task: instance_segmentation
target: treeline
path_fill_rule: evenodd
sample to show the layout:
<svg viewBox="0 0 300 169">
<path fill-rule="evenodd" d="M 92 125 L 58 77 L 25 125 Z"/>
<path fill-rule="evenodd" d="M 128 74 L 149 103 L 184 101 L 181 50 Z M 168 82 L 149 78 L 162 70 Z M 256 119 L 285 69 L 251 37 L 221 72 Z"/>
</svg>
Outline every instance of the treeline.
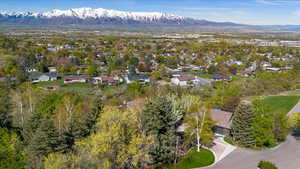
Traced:
<svg viewBox="0 0 300 169">
<path fill-rule="evenodd" d="M 8 144 L 15 149 L 16 157 L 12 152 L 11 156 L 3 154 L 0 156 L 7 159 L 20 161 L 20 166 L 11 166 L 6 168 L 43 168 L 44 157 L 51 153 L 59 152 L 64 153 L 70 152 L 76 140 L 80 140 L 91 134 L 95 129 L 95 125 L 102 108 L 102 104 L 100 98 L 88 98 L 77 94 L 73 92 L 66 91 L 56 92 L 53 93 L 40 88 L 35 87 L 30 84 L 25 83 L 13 89 L 3 87 L 1 90 L 3 94 L 0 98 L 1 104 L 0 110 L 1 116 L 0 123 L 2 128 L 7 128 L 2 130 L 6 135 L 1 136 L 3 144 Z M 1 160 L 1 162 L 5 162 L 7 160 Z M 5 153 L 7 149 L 3 149 Z M 3 138 L 5 136 L 8 138 Z"/>
<path fill-rule="evenodd" d="M 42 89 L 27 83 L 21 85 L 8 87 L 7 84 L 2 84 L 0 102 L 2 103 L 0 109 L 1 134 L 0 144 L 2 148 L 0 154 L 1 159 L 0 168 L 44 168 L 48 169 L 71 168 L 140 168 L 153 166 L 161 164 L 174 164 L 193 146 L 203 144 L 207 146 L 212 146 L 213 135 L 212 128 L 214 122 L 210 118 L 208 104 L 199 97 L 187 94 L 181 94 L 149 97 L 145 104 L 134 107 L 121 107 L 117 105 L 103 105 L 103 98 L 96 95 L 86 96 L 63 89 L 55 92 Z M 189 123 L 184 136 L 177 133 L 178 127 L 185 123 Z M 206 114 L 205 118 L 201 118 L 204 112 Z"/>
<path fill-rule="evenodd" d="M 153 167 L 157 165 L 168 164 L 174 164 L 193 147 L 202 145 L 211 146 L 214 135 L 212 130 L 215 122 L 211 120 L 209 111 L 212 107 L 234 112 L 233 131 L 233 141 L 243 147 L 258 148 L 272 147 L 284 140 L 288 132 L 289 128 L 285 114 L 274 114 L 258 100 L 250 104 L 240 103 L 244 97 L 274 94 L 287 90 L 299 89 L 300 71 L 294 70 L 280 73 L 261 73 L 254 79 L 233 81 L 232 83 L 222 82 L 217 82 L 211 86 L 187 89 L 167 86 L 158 88 L 152 85 L 148 90 L 134 91 L 135 87 L 129 87 L 128 92 L 139 92 L 136 96 L 147 96 L 149 97 L 135 108 L 119 104 L 120 102 L 112 102 L 119 94 L 103 97 L 96 92 L 92 95 L 81 94 L 71 90 L 61 89 L 57 91 L 48 91 L 28 83 L 17 85 L 8 80 L 0 84 L 0 115 L 1 135 L 0 144 L 1 148 L 0 155 L 0 168 L 44 168 L 48 169 L 71 168 L 104 168 L 111 169 L 120 168 L 129 169 Z M 184 134 L 179 134 L 177 130 L 182 124 L 187 124 Z"/>
</svg>

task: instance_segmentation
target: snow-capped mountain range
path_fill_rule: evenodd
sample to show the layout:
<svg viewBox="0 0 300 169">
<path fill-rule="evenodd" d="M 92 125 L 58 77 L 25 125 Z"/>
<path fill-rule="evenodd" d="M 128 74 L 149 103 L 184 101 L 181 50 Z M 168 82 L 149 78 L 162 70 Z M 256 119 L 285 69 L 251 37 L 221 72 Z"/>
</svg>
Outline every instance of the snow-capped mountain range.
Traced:
<svg viewBox="0 0 300 169">
<path fill-rule="evenodd" d="M 82 19 L 94 18 L 95 19 L 104 17 L 108 17 L 112 18 L 117 17 L 124 19 L 143 20 L 155 20 L 164 18 L 167 19 L 184 19 L 184 17 L 182 17 L 170 14 L 166 14 L 157 12 L 127 12 L 114 10 L 110 10 L 101 8 L 92 9 L 94 8 L 75 8 L 77 9 L 61 10 L 57 10 L 57 9 L 47 12 L 38 13 L 30 12 L 0 12 L 0 15 L 10 17 L 19 17 L 17 18 L 24 17 L 46 18 L 61 17 L 74 17 Z"/>
<path fill-rule="evenodd" d="M 183 25 L 197 25 L 201 24 L 212 25 L 224 25 L 228 24 L 232 25 L 234 23 L 222 23 L 212 22 L 204 20 L 199 20 L 170 14 L 155 12 L 126 12 L 122 11 L 105 9 L 101 8 L 75 8 L 77 9 L 61 10 L 54 10 L 47 12 L 42 12 L 38 13 L 32 12 L 0 12 L 0 23 L 10 22 L 14 23 L 31 24 L 41 23 L 42 24 L 146 24 Z"/>
</svg>

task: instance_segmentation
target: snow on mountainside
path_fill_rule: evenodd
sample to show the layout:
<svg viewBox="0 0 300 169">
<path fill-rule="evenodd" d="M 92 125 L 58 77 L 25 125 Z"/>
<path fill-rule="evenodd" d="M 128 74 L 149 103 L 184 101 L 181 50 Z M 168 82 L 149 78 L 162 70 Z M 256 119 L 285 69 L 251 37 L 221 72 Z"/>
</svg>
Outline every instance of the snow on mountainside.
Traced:
<svg viewBox="0 0 300 169">
<path fill-rule="evenodd" d="M 120 18 L 124 19 L 143 20 L 148 19 L 155 20 L 164 18 L 165 19 L 184 19 L 184 17 L 174 15 L 155 12 L 128 12 L 113 10 L 109 10 L 101 8 L 94 9 L 92 8 L 76 8 L 78 9 L 62 10 L 57 10 L 57 9 L 47 12 L 40 13 L 26 12 L 0 12 L 0 15 L 10 17 L 20 17 L 18 18 L 25 17 L 45 18 L 62 17 L 73 17 L 83 19 L 93 18 L 95 19 L 104 17 L 113 18 L 117 17 Z"/>
<path fill-rule="evenodd" d="M 47 12 L 36 13 L 32 12 L 0 12 L 0 24 L 10 23 L 17 24 L 34 24 L 53 25 L 76 24 L 82 24 L 86 25 L 93 24 L 137 24 L 160 25 L 189 25 L 222 26 L 233 26 L 238 24 L 230 23 L 224 23 L 212 22 L 204 20 L 199 20 L 175 15 L 156 12 L 127 12 L 123 11 L 111 10 L 100 8 L 95 9 L 93 8 L 75 8 L 77 9 L 61 10 L 54 10 Z"/>
<path fill-rule="evenodd" d="M 41 14 L 41 16 L 46 17 L 57 17 L 64 16 L 73 17 L 77 17 L 82 19 L 93 18 L 109 17 L 111 18 L 118 17 L 123 19 L 127 19 L 142 20 L 147 18 L 148 19 L 159 19 L 163 18 L 172 19 L 183 19 L 183 17 L 181 17 L 173 15 L 166 14 L 154 12 L 149 13 L 135 12 L 126 12 L 114 10 L 109 10 L 101 8 L 94 9 L 90 8 L 77 8 L 79 9 L 61 10 L 55 10 Z"/>
</svg>

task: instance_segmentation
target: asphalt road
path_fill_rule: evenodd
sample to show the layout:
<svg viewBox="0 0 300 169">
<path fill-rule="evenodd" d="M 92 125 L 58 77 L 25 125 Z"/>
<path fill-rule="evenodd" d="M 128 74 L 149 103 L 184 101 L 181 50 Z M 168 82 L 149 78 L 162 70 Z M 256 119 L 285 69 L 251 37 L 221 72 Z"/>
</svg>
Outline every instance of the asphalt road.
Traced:
<svg viewBox="0 0 300 169">
<path fill-rule="evenodd" d="M 273 149 L 266 150 L 260 151 L 255 151 L 238 148 L 222 160 L 216 164 L 210 167 L 205 167 L 205 169 L 257 169 L 257 165 L 260 160 L 265 160 L 270 161 L 275 164 L 280 169 L 300 169 L 300 138 L 296 138 L 292 136 L 289 136 L 286 141 L 278 147 Z"/>
</svg>

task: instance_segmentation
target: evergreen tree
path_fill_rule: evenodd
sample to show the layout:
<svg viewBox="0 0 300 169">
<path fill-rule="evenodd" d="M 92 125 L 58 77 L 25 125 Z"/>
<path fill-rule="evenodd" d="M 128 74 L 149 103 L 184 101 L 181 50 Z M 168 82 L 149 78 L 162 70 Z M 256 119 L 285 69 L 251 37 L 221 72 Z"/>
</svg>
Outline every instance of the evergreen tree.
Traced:
<svg viewBox="0 0 300 169">
<path fill-rule="evenodd" d="M 29 148 L 29 154 L 30 156 L 28 162 L 30 163 L 29 166 L 33 168 L 41 168 L 42 166 L 42 162 L 43 158 L 47 156 L 48 154 L 56 152 L 66 152 L 69 148 L 66 142 L 66 139 L 59 135 L 58 131 L 55 127 L 52 121 L 48 119 L 43 119 L 42 123 L 35 133 L 31 141 L 28 150 Z"/>
<path fill-rule="evenodd" d="M 54 126 L 52 121 L 48 120 L 45 119 L 35 133 L 33 137 L 29 146 L 30 153 L 34 156 L 45 156 L 49 154 L 50 153 L 55 152 L 55 150 L 57 146 L 59 138 L 58 132 Z"/>
<path fill-rule="evenodd" d="M 18 67 L 17 65 L 16 74 L 16 83 L 19 84 L 20 84 L 26 81 L 27 75 L 25 71 L 25 67 L 23 65 L 19 65 Z"/>
<path fill-rule="evenodd" d="M 9 89 L 6 84 L 3 88 L 0 85 L 0 127 L 3 128 L 11 128 L 11 118 L 9 112 L 10 114 L 10 103 L 11 105 L 9 94 Z"/>
<path fill-rule="evenodd" d="M 89 135 L 94 132 L 95 132 L 95 126 L 100 115 L 103 108 L 103 106 L 102 99 L 99 97 L 97 97 L 94 101 L 92 105 L 92 110 L 85 116 L 84 117 L 84 123 L 86 130 L 86 134 L 85 136 Z"/>
<path fill-rule="evenodd" d="M 232 132 L 234 141 L 242 146 L 247 147 L 251 147 L 255 146 L 255 141 L 253 123 L 254 125 L 255 116 L 255 112 L 252 107 L 250 103 L 243 103 L 238 106 L 233 118 L 232 127 Z"/>
<path fill-rule="evenodd" d="M 155 143 L 152 148 L 150 153 L 155 163 L 171 163 L 175 160 L 176 142 L 176 117 L 172 110 L 172 102 L 167 99 L 168 98 L 163 97 L 159 97 L 153 100 L 146 104 L 144 109 L 142 113 L 142 124 L 147 134 L 153 135 L 155 138 Z"/>
</svg>

